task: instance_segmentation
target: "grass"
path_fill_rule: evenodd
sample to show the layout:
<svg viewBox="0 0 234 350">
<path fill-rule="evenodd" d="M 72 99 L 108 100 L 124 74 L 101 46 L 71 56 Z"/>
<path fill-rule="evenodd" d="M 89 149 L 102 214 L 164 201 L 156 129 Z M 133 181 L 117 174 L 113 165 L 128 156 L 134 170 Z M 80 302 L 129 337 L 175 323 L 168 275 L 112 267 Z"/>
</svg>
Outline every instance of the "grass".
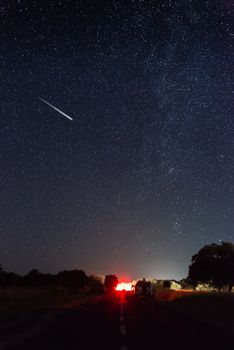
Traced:
<svg viewBox="0 0 234 350">
<path fill-rule="evenodd" d="M 186 315 L 191 318 L 202 321 L 218 325 L 225 327 L 234 327 L 233 309 L 234 311 L 234 294 L 230 293 L 206 292 L 198 292 L 168 291 L 167 294 L 162 294 L 158 296 L 158 300 L 162 303 L 166 305 L 166 307 L 180 314 Z M 170 301 L 169 303 L 165 301 Z"/>
<path fill-rule="evenodd" d="M 79 300 L 85 297 L 89 294 L 88 291 L 82 290 L 72 291 L 66 288 L 58 286 L 50 286 L 42 288 L 22 288 L 18 287 L 10 288 L 6 288 L 0 289 L 0 323 L 28 317 L 40 315 L 59 310 L 70 306 L 74 304 Z"/>
</svg>

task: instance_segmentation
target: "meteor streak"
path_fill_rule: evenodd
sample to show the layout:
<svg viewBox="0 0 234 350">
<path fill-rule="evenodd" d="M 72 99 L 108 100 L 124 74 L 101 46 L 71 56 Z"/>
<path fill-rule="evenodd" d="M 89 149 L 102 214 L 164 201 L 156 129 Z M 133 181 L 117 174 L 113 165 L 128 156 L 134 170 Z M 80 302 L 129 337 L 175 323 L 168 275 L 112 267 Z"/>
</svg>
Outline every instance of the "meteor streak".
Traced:
<svg viewBox="0 0 234 350">
<path fill-rule="evenodd" d="M 70 120 L 74 120 L 73 119 L 62 111 L 51 104 L 45 100 L 41 98 L 39 98 L 41 101 L 48 105 L 61 114 Z"/>
</svg>

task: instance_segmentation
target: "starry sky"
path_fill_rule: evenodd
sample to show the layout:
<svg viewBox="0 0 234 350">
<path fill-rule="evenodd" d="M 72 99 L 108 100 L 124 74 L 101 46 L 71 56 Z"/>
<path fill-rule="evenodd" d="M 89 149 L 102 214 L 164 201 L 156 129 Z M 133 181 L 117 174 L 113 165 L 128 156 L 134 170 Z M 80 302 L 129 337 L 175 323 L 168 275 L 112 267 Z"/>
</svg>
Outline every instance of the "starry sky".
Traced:
<svg viewBox="0 0 234 350">
<path fill-rule="evenodd" d="M 82 268 L 88 273 L 115 273 L 120 277 L 136 278 L 140 277 L 171 278 L 179 279 L 187 276 L 191 256 L 204 245 L 213 242 L 234 241 L 234 138 L 233 99 L 233 43 L 234 31 L 231 27 L 233 5 L 231 0 L 111 0 L 50 1 L 2 0 L 0 6 L 0 181 L 0 262 L 5 270 L 24 274 L 33 268 L 53 273 L 66 269 Z M 45 100 L 71 117 L 71 121 L 39 99 Z"/>
</svg>

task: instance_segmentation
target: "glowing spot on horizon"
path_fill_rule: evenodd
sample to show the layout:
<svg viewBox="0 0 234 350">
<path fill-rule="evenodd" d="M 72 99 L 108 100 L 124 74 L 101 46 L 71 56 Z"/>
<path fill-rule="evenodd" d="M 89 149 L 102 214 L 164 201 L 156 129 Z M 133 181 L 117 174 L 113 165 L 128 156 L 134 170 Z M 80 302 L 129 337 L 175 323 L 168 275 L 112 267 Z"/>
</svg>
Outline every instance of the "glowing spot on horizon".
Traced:
<svg viewBox="0 0 234 350">
<path fill-rule="evenodd" d="M 132 283 L 130 282 L 120 282 L 122 283 L 118 283 L 118 285 L 116 287 L 116 291 L 132 291 L 133 289 Z"/>
</svg>

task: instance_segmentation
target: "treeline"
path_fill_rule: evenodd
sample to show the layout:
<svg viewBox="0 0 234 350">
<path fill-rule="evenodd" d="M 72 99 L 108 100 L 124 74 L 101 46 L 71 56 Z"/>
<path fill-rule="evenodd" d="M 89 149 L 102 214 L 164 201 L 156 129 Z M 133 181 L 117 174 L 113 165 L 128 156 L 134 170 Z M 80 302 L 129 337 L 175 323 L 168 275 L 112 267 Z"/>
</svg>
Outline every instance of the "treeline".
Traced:
<svg viewBox="0 0 234 350">
<path fill-rule="evenodd" d="M 104 290 L 103 278 L 98 276 L 91 275 L 87 276 L 85 272 L 82 270 L 62 271 L 57 274 L 46 274 L 42 273 L 35 269 L 32 270 L 27 274 L 23 276 L 10 272 L 5 272 L 1 267 L 0 272 L 0 287 L 32 287 L 30 288 L 39 287 L 43 287 L 51 285 L 56 285 L 64 287 L 71 289 L 83 289 L 85 288 L 91 291 L 99 293 L 103 292 Z"/>
<path fill-rule="evenodd" d="M 181 287 L 182 289 L 188 287 L 189 285 L 195 288 L 201 283 L 205 283 L 212 287 L 221 291 L 222 289 L 226 288 L 231 292 L 234 285 L 234 244 L 230 242 L 222 242 L 219 244 L 212 243 L 201 248 L 196 254 L 192 256 L 187 278 L 179 282 L 171 280 L 169 281 L 156 281 L 159 287 L 169 288 L 174 282 L 175 289 Z M 42 273 L 35 269 L 31 270 L 28 274 L 21 276 L 11 272 L 4 272 L 0 265 L 0 287 L 20 286 L 25 287 L 41 287 L 51 285 L 57 285 L 72 289 L 85 289 L 98 293 L 106 291 L 113 291 L 118 283 L 118 278 L 114 275 L 108 275 L 104 277 L 95 276 L 93 275 L 89 276 L 82 270 L 62 271 L 55 275 Z"/>
</svg>

